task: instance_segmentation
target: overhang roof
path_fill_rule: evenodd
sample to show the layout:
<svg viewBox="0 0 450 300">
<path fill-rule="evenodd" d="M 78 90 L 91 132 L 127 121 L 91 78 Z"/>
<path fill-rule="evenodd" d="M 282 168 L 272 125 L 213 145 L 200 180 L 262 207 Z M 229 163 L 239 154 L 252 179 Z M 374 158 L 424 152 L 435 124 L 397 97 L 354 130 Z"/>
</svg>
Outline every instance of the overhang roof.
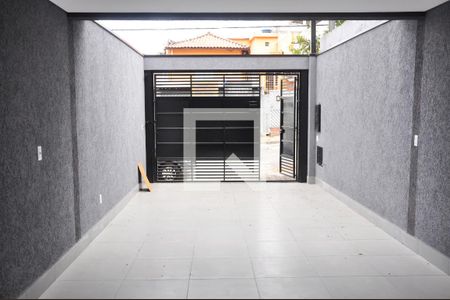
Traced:
<svg viewBox="0 0 450 300">
<path fill-rule="evenodd" d="M 330 0 L 246 0 L 248 1 L 237 0 L 125 0 L 50 0 L 54 3 L 69 13 L 186 13 L 367 13 L 398 12 L 424 12 L 447 1 L 448 0 Z"/>
</svg>

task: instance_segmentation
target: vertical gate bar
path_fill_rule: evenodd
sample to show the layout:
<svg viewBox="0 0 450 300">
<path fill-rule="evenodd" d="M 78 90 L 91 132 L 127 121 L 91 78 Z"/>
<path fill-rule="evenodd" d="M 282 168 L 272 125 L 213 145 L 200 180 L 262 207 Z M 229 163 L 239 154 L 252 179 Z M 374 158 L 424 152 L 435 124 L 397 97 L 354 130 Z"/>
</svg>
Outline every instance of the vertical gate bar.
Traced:
<svg viewBox="0 0 450 300">
<path fill-rule="evenodd" d="M 284 78 L 281 80 L 280 87 L 280 95 L 281 93 L 280 100 L 280 134 L 279 157 L 279 172 L 282 173 L 282 161 L 281 163 L 282 157 L 282 130 L 283 132 L 282 125 L 283 124 L 282 121 L 283 117 L 282 113 L 283 109 L 283 84 L 285 79 Z"/>
<path fill-rule="evenodd" d="M 297 182 L 307 182 L 308 173 L 309 157 L 312 154 L 309 150 L 310 144 L 309 142 L 310 132 L 308 128 L 309 120 L 308 116 L 311 112 L 309 110 L 309 98 L 311 97 L 309 93 L 309 71 L 299 71 L 299 88 L 298 90 L 299 94 L 298 101 L 299 107 L 298 112 L 299 116 L 298 120 L 297 125 L 299 129 L 298 140 L 298 149 L 297 153 L 298 157 L 297 170 Z M 314 148 L 314 156 L 315 154 L 315 146 Z"/>
<path fill-rule="evenodd" d="M 223 136 L 222 140 L 223 150 L 223 181 L 226 181 L 226 164 L 225 160 L 226 156 L 225 150 L 226 152 L 226 146 L 225 139 L 226 135 L 225 130 L 226 132 L 225 124 L 226 123 L 222 121 L 222 132 Z"/>
<path fill-rule="evenodd" d="M 223 181 L 226 181 L 226 161 L 225 163 L 226 155 L 226 145 L 225 141 L 226 133 L 225 122 L 222 122 L 222 132 L 223 136 L 222 140 L 223 144 Z M 222 107 L 226 106 L 225 105 L 226 98 L 225 85 L 225 74 L 222 74 Z"/>
<path fill-rule="evenodd" d="M 297 107 L 297 101 L 298 91 L 297 93 L 298 85 L 298 77 L 299 76 L 295 75 L 294 86 L 293 111 L 294 116 L 293 120 L 294 120 L 293 126 L 294 128 L 293 147 L 293 160 L 292 164 L 293 176 L 294 179 L 296 176 L 296 151 L 297 147 L 296 143 L 297 139 L 297 122 L 296 124 L 297 119 L 297 115 L 296 111 Z"/>
<path fill-rule="evenodd" d="M 190 92 L 189 107 L 190 107 L 193 95 L 193 86 L 192 77 L 192 73 L 190 74 L 189 75 Z M 191 159 L 191 175 L 190 175 L 192 182 L 194 179 L 194 164 L 193 159 L 196 157 L 192 158 Z M 183 161 L 188 158 L 186 158 L 184 156 L 184 152 L 183 155 Z M 183 120 L 184 118 L 184 111 L 183 113 Z M 196 128 L 195 126 L 193 130 L 196 130 Z M 187 141 L 182 141 L 185 142 Z M 183 130 L 185 130 L 184 128 Z"/>
<path fill-rule="evenodd" d="M 261 75 L 259 75 L 258 78 L 258 89 L 257 89 L 259 101 L 259 126 L 258 131 L 259 141 L 258 145 L 259 149 L 258 151 L 259 155 L 258 160 L 258 181 L 262 180 L 261 179 Z"/>
<path fill-rule="evenodd" d="M 226 96 L 225 89 L 225 74 L 223 74 L 222 77 L 223 77 L 222 80 L 222 96 L 224 97 Z"/>
<path fill-rule="evenodd" d="M 191 181 L 194 181 L 194 163 L 191 157 L 191 162 L 190 166 L 191 172 L 191 176 L 190 174 Z"/>
<path fill-rule="evenodd" d="M 193 85 L 192 87 L 193 83 L 192 78 L 192 74 L 190 74 L 190 98 L 192 98 L 193 94 L 193 90 L 192 92 L 193 89 Z"/>
<path fill-rule="evenodd" d="M 153 162 L 152 164 L 153 170 L 151 170 L 152 178 L 153 182 L 158 180 L 158 168 L 157 145 L 157 140 L 158 124 L 156 116 L 156 111 L 157 105 L 156 107 L 157 97 L 157 79 L 158 75 L 152 72 L 150 73 L 151 78 L 152 88 L 152 105 L 151 103 L 153 110 L 152 114 L 153 128 L 153 151 L 152 158 Z M 149 170 L 146 171 L 149 172 Z"/>
</svg>

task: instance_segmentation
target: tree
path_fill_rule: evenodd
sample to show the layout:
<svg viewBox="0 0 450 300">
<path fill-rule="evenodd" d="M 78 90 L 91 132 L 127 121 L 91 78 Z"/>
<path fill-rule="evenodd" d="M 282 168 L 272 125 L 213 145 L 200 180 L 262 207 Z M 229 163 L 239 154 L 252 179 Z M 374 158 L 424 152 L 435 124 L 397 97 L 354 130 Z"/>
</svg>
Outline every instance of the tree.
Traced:
<svg viewBox="0 0 450 300">
<path fill-rule="evenodd" d="M 289 46 L 289 50 L 290 50 L 292 54 L 300 55 L 307 54 L 305 55 L 310 54 L 311 45 L 310 41 L 300 34 L 298 34 L 295 39 L 295 42 Z M 319 51 L 320 47 L 320 40 L 321 39 L 317 38 L 317 51 Z"/>
</svg>

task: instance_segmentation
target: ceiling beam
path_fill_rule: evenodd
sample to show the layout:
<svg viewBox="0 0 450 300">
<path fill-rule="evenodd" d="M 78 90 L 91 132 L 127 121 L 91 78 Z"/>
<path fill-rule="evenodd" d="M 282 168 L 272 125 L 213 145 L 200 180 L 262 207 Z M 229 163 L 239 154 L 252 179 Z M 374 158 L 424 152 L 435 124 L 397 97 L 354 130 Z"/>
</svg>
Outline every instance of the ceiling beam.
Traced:
<svg viewBox="0 0 450 300">
<path fill-rule="evenodd" d="M 448 0 L 275 0 L 173 0 L 75 0 L 49 0 L 51 1 L 69 13 L 246 13 L 314 13 L 318 12 L 329 13 L 360 13 L 397 12 L 424 12 L 447 1 Z"/>
<path fill-rule="evenodd" d="M 421 18 L 426 14 L 423 12 L 401 12 L 357 13 L 351 12 L 345 13 L 341 12 L 339 13 L 69 13 L 69 17 L 76 19 L 103 20 L 262 20 L 266 21 L 273 20 L 386 20 L 415 19 Z"/>
</svg>

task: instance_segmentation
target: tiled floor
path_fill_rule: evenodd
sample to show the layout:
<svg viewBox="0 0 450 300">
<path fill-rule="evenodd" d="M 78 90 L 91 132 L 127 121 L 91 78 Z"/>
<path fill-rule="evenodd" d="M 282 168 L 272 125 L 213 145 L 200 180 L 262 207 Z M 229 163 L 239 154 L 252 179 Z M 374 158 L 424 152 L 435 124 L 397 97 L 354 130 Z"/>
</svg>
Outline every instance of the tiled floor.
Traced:
<svg viewBox="0 0 450 300">
<path fill-rule="evenodd" d="M 98 237 L 41 297 L 44 298 L 289 298 L 450 298 L 450 278 L 347 207 L 316 185 L 292 183 L 241 183 L 195 184 L 155 184 L 155 192 L 138 194 Z"/>
</svg>

